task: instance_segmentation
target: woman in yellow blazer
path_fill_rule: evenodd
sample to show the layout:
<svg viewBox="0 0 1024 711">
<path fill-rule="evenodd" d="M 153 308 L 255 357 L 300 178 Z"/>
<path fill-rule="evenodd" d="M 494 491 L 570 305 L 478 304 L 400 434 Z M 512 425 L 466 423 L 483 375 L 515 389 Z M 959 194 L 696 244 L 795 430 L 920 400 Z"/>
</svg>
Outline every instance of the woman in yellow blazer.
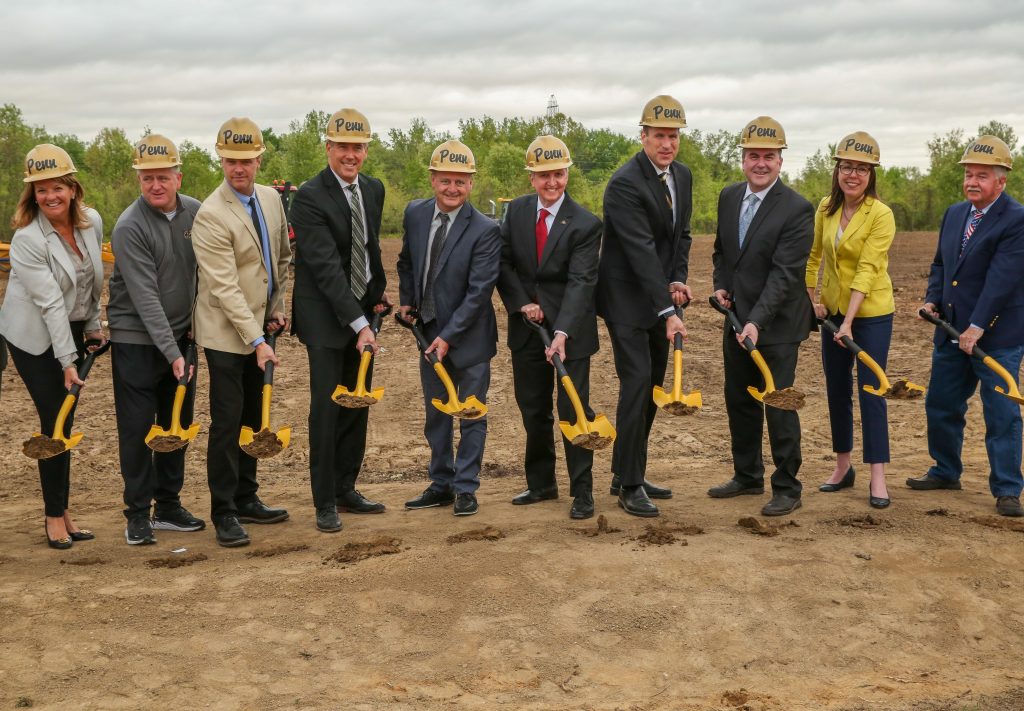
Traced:
<svg viewBox="0 0 1024 711">
<path fill-rule="evenodd" d="M 863 131 L 844 136 L 836 148 L 831 194 L 822 200 L 815 215 L 815 238 L 806 269 L 806 287 L 813 303 L 821 266 L 820 301 L 814 304 L 817 318 L 831 320 L 840 331 L 834 338 L 822 337 L 822 353 L 833 445 L 838 460 L 830 478 L 818 488 L 827 493 L 854 486 L 855 472 L 850 460 L 853 446 L 852 368 L 856 358 L 840 342 L 842 335 L 852 338 L 884 369 L 890 344 L 895 307 L 891 280 L 887 272 L 888 252 L 896 232 L 892 210 L 877 199 L 875 171 L 881 157 L 876 140 Z M 890 504 L 885 478 L 885 465 L 889 460 L 886 400 L 863 391 L 863 385 L 880 385 L 872 372 L 856 360 L 863 440 L 863 460 L 870 465 L 869 505 L 883 509 Z"/>
<path fill-rule="evenodd" d="M 104 274 L 101 252 L 103 229 L 99 214 L 82 203 L 83 189 L 73 174 L 77 171 L 66 151 L 52 144 L 41 144 L 32 149 L 26 158 L 25 185 L 11 225 L 16 229 L 10 248 L 11 271 L 0 315 L 0 332 L 8 343 L 11 357 L 37 409 L 42 433 L 51 434 L 68 389 L 75 384 L 82 385 L 77 369 L 87 341 L 94 349 L 106 342 L 99 324 L 100 302 Z M 73 541 L 91 540 L 95 535 L 76 526 L 69 512 L 70 470 L 71 452 L 37 461 L 44 502 L 46 537 L 50 548 L 68 549 Z M 65 437 L 70 435 L 75 409 L 71 410 L 65 421 Z"/>
</svg>

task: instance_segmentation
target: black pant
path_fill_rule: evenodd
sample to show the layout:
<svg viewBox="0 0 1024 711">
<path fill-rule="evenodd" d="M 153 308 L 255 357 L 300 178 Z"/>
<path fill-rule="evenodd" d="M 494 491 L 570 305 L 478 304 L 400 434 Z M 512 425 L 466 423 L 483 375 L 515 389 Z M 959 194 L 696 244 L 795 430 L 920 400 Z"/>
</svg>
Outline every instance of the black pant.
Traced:
<svg viewBox="0 0 1024 711">
<path fill-rule="evenodd" d="M 351 390 L 355 388 L 361 354 L 354 348 L 354 341 L 350 346 L 341 349 L 307 345 L 310 377 L 310 409 L 309 416 L 310 460 L 310 475 L 314 507 L 321 508 L 334 506 L 338 497 L 353 490 L 364 458 L 369 408 L 346 408 L 338 405 L 330 399 L 337 385 L 342 385 Z M 367 389 L 372 385 L 372 361 L 365 376 Z"/>
<path fill-rule="evenodd" d="M 154 422 L 166 431 L 171 427 L 171 416 L 177 382 L 163 353 L 153 345 L 114 343 L 111 350 L 113 383 L 121 473 L 124 480 L 124 516 L 149 515 L 151 502 L 155 500 L 157 512 L 172 510 L 181 504 L 179 495 L 183 485 L 186 447 L 170 452 L 153 452 L 145 443 L 145 438 Z M 186 389 L 181 411 L 181 425 L 186 428 L 192 423 L 196 381 L 194 376 Z M 189 342 L 182 337 L 178 344 L 183 354 Z"/>
<path fill-rule="evenodd" d="M 36 407 L 40 422 L 40 432 L 47 437 L 52 436 L 58 414 L 68 393 L 64 386 L 63 370 L 50 347 L 41 355 L 32 355 L 9 343 L 10 356 Z M 38 460 L 38 467 L 46 517 L 62 517 L 69 506 L 71 451 L 66 451 L 56 456 Z M 76 346 L 80 352 L 84 350 L 84 322 L 70 322 L 72 334 Z M 71 434 L 77 401 L 66 417 L 63 433 L 66 438 Z M 78 359 L 76 367 L 82 362 Z"/>
<path fill-rule="evenodd" d="M 555 371 L 545 357 L 543 344 L 538 334 L 531 333 L 526 344 L 512 352 L 515 397 L 521 413 L 526 434 L 525 470 L 527 487 L 534 491 L 556 487 L 552 403 L 552 393 Z M 562 437 L 572 496 L 592 491 L 592 475 L 593 451 L 575 446 Z M 595 416 L 589 405 L 589 380 L 590 356 L 566 361 L 564 364 L 576 389 L 588 419 L 592 420 Z M 558 385 L 557 406 L 560 420 L 576 423 L 577 416 L 569 398 L 559 381 Z"/>
<path fill-rule="evenodd" d="M 730 328 L 724 335 L 723 345 L 725 380 L 724 390 L 731 437 L 735 479 L 748 487 L 762 486 L 765 472 L 762 454 L 762 438 L 765 419 L 767 423 L 769 441 L 775 470 L 771 477 L 772 494 L 800 498 L 802 487 L 797 477 L 801 464 L 801 433 L 798 412 L 762 405 L 747 390 L 748 385 L 764 390 L 763 377 L 750 356 L 736 340 L 734 333 Z M 777 389 L 791 387 L 794 383 L 799 343 L 758 346 L 758 348 L 772 374 Z"/>
<path fill-rule="evenodd" d="M 238 443 L 241 427 L 248 426 L 255 432 L 260 431 L 260 424 L 263 371 L 258 365 L 255 353 L 243 355 L 203 348 L 209 371 L 210 426 L 207 457 L 207 472 L 211 498 L 211 518 L 217 520 L 229 515 L 237 515 L 237 505 L 257 500 L 258 484 L 256 480 L 257 460 L 244 452 Z"/>
<path fill-rule="evenodd" d="M 619 475 L 622 486 L 637 486 L 643 483 L 646 471 L 648 439 L 657 410 L 652 394 L 653 385 L 663 386 L 670 344 L 665 336 L 665 324 L 659 320 L 655 326 L 645 329 L 618 323 L 606 322 L 611 337 L 616 371 L 620 384 L 615 426 L 618 433 L 613 447 L 612 472 Z"/>
</svg>

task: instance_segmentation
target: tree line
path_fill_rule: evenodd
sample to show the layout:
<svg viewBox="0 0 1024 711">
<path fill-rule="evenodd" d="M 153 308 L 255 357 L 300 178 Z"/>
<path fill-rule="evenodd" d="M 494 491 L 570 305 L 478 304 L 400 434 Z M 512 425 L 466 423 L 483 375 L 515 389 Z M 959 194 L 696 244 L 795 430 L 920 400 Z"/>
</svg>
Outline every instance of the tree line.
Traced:
<svg viewBox="0 0 1024 711">
<path fill-rule="evenodd" d="M 524 167 L 525 149 L 535 137 L 547 132 L 559 136 L 568 145 L 574 164 L 570 170 L 569 190 L 573 198 L 600 216 L 604 187 L 613 172 L 640 148 L 638 137 L 587 127 L 570 117 L 560 113 L 554 117 L 472 118 L 459 121 L 457 135 L 433 130 L 421 119 L 414 119 L 407 130 L 390 129 L 385 137 L 375 133 L 362 172 L 383 180 L 387 193 L 382 229 L 385 234 L 400 233 L 404 208 L 409 200 L 430 195 L 427 165 L 434 146 L 450 138 L 457 138 L 473 149 L 478 170 L 471 201 L 485 213 L 501 198 L 511 198 L 532 191 Z M 27 125 L 18 106 L 7 104 L 0 107 L 0 219 L 6 227 L 0 237 L 8 241 L 12 232 L 7 224 L 22 190 L 24 156 L 36 143 L 49 142 L 62 146 L 72 157 L 86 192 L 86 202 L 101 212 L 108 237 L 117 217 L 139 194 L 132 165 L 133 145 L 141 136 L 130 139 L 122 128 L 103 128 L 90 143 L 70 134 L 49 134 L 44 127 Z M 993 120 L 970 135 L 960 128 L 933 137 L 926 145 L 929 155 L 929 170 L 897 166 L 879 168 L 877 184 L 880 196 L 894 211 L 899 231 L 936 230 L 946 207 L 962 198 L 960 156 L 974 135 L 996 134 L 1010 146 L 1019 169 L 1010 173 L 1007 192 L 1020 198 L 1024 193 L 1024 156 L 1012 127 Z M 711 233 L 715 229 L 718 192 L 725 186 L 742 179 L 738 134 L 723 130 L 712 132 L 686 130 L 678 156 L 694 173 L 692 232 Z M 321 171 L 326 164 L 323 146 L 329 113 L 317 109 L 290 123 L 286 132 L 263 129 L 266 151 L 258 180 L 266 184 L 277 179 L 298 185 Z M 219 163 L 211 152 L 188 141 L 176 142 L 183 162 L 183 192 L 202 200 L 223 181 Z M 834 145 L 817 150 L 796 174 L 783 174 L 784 179 L 814 204 L 830 192 Z"/>
</svg>

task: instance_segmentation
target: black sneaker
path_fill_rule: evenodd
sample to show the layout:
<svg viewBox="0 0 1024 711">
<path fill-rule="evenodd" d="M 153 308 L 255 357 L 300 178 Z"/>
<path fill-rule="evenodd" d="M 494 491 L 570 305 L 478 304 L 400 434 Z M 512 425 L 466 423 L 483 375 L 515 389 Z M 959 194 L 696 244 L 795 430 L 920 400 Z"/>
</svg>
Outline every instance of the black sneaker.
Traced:
<svg viewBox="0 0 1024 711">
<path fill-rule="evenodd" d="M 240 523 L 238 517 L 234 515 L 227 515 L 218 519 L 214 519 L 214 526 L 216 534 L 216 539 L 219 545 L 226 547 L 235 547 L 248 545 L 250 540 L 245 530 Z"/>
<path fill-rule="evenodd" d="M 464 516 L 477 514 L 478 509 L 478 502 L 476 496 L 471 493 L 460 493 L 456 495 L 453 510 L 454 516 Z"/>
<path fill-rule="evenodd" d="M 164 530 L 184 532 L 193 532 L 205 529 L 205 521 L 194 516 L 187 510 L 180 505 L 175 509 L 164 510 L 156 509 L 152 521 L 152 528 L 156 530 Z"/>
<path fill-rule="evenodd" d="M 131 517 L 128 521 L 125 533 L 126 541 L 128 545 L 135 545 L 156 544 L 156 539 L 153 532 L 153 526 L 147 514 L 139 514 Z"/>
</svg>

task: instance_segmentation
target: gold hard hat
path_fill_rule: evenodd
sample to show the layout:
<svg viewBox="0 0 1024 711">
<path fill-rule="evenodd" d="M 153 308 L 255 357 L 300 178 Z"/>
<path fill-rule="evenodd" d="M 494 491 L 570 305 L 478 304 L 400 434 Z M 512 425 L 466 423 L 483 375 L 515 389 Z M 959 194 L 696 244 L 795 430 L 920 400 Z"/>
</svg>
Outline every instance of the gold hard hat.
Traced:
<svg viewBox="0 0 1024 711">
<path fill-rule="evenodd" d="M 250 119 L 243 117 L 233 117 L 222 124 L 219 131 L 216 144 L 216 152 L 221 158 L 242 159 L 249 159 L 261 156 L 266 150 L 259 127 Z"/>
<path fill-rule="evenodd" d="M 355 109 L 343 108 L 333 114 L 327 124 L 326 135 L 327 140 L 340 143 L 361 143 L 366 144 L 371 141 L 370 125 L 365 115 Z"/>
<path fill-rule="evenodd" d="M 673 97 L 666 95 L 659 95 L 647 102 L 644 107 L 640 121 L 640 125 L 650 127 L 686 128 L 685 114 L 682 104 Z"/>
<path fill-rule="evenodd" d="M 430 158 L 429 169 L 435 171 L 466 173 L 476 173 L 475 161 L 472 151 L 464 144 L 454 139 L 444 142 L 435 148 Z"/>
<path fill-rule="evenodd" d="M 563 141 L 553 135 L 541 135 L 531 143 L 526 152 L 526 170 L 533 172 L 537 172 L 566 169 L 573 165 L 568 148 Z"/>
<path fill-rule="evenodd" d="M 745 126 L 741 135 L 739 144 L 740 148 L 753 148 L 782 149 L 787 148 L 785 133 L 781 125 L 771 117 L 765 116 L 759 116 Z"/>
<path fill-rule="evenodd" d="M 977 138 L 968 145 L 963 154 L 960 164 L 978 164 L 1000 166 L 1012 171 L 1012 154 L 1006 143 L 998 137 L 991 135 L 984 135 Z"/>
<path fill-rule="evenodd" d="M 132 167 L 137 170 L 146 169 L 170 168 L 182 165 L 176 145 L 169 139 L 159 134 L 151 134 L 142 139 L 136 144 Z"/>
<path fill-rule="evenodd" d="M 68 153 L 64 149 L 52 144 L 46 143 L 35 146 L 27 155 L 25 161 L 24 182 L 28 183 L 61 177 L 77 172 L 72 160 Z"/>
<path fill-rule="evenodd" d="M 877 142 L 869 133 L 862 131 L 857 131 L 842 138 L 837 145 L 834 157 L 836 161 L 843 159 L 857 161 L 877 166 L 880 162 L 880 150 Z"/>
</svg>

